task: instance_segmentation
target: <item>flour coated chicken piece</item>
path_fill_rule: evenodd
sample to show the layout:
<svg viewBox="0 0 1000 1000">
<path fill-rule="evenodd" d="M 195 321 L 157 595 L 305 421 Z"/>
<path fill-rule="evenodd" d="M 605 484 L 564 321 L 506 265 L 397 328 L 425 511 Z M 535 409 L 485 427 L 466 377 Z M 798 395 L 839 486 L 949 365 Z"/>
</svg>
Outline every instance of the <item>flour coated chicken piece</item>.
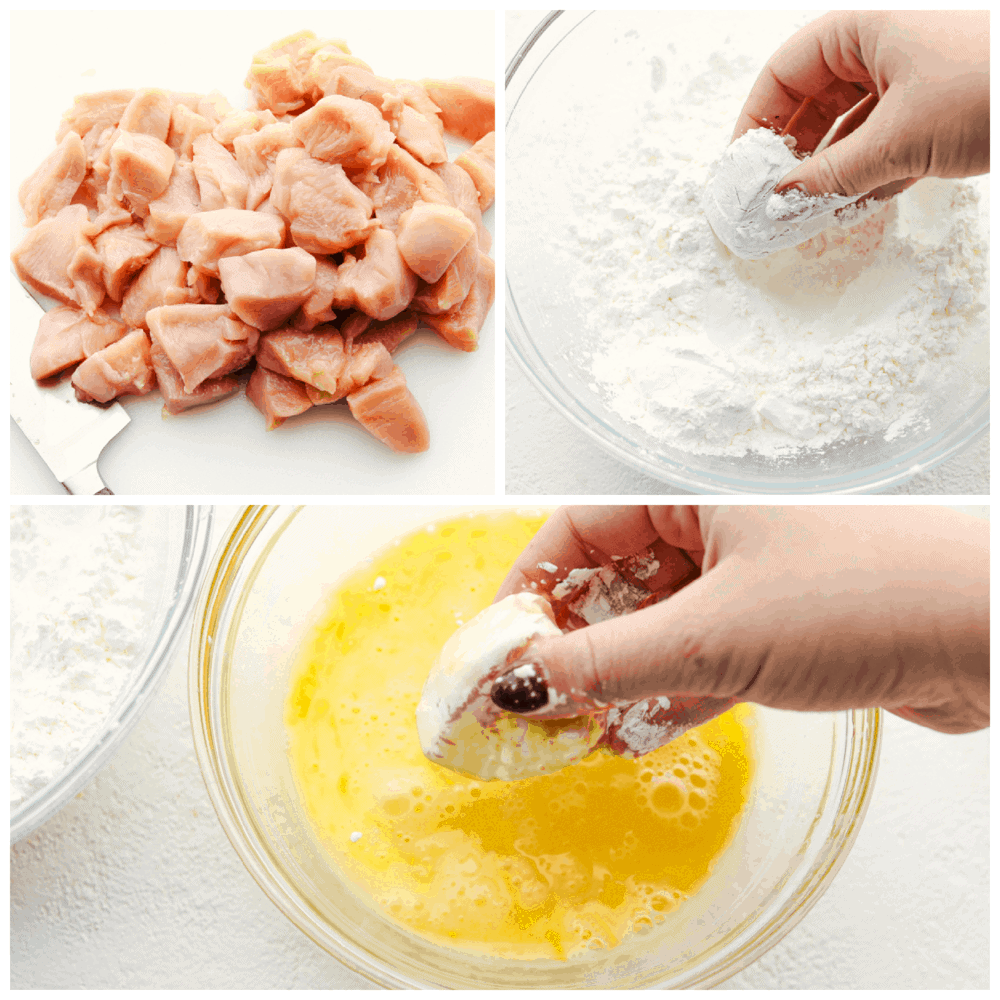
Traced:
<svg viewBox="0 0 1000 1000">
<path fill-rule="evenodd" d="M 469 174 L 477 190 L 481 210 L 486 211 L 494 201 L 495 193 L 495 133 L 491 132 L 477 142 L 468 150 L 456 157 L 455 163 Z"/>
<path fill-rule="evenodd" d="M 186 284 L 188 265 L 182 261 L 174 248 L 166 246 L 160 246 L 128 287 L 122 299 L 120 310 L 122 318 L 130 328 L 146 328 L 146 312 L 161 305 L 173 305 L 198 302 L 198 291 Z"/>
<path fill-rule="evenodd" d="M 39 380 L 51 377 L 122 338 L 127 332 L 127 325 L 98 308 L 92 318 L 75 306 L 60 306 L 43 313 L 30 354 L 30 370 L 33 378 Z"/>
<path fill-rule="evenodd" d="M 266 333 L 260 339 L 257 351 L 257 365 L 310 385 L 333 397 L 337 394 L 338 381 L 348 362 L 343 338 L 333 326 L 325 326 L 307 332 L 288 328 Z"/>
<path fill-rule="evenodd" d="M 192 142 L 193 166 L 198 183 L 202 210 L 209 211 L 227 208 L 246 209 L 249 181 L 233 155 L 210 135 L 200 135 Z"/>
<path fill-rule="evenodd" d="M 271 214 L 234 209 L 222 209 L 213 211 L 202 211 L 190 216 L 178 235 L 176 247 L 181 258 L 213 276 L 218 276 L 218 260 L 223 257 L 238 256 L 261 249 L 283 247 L 286 228 L 281 218 Z"/>
<path fill-rule="evenodd" d="M 226 300 L 233 312 L 248 324 L 262 331 L 275 330 L 291 317 L 308 298 L 316 276 L 316 258 L 300 247 L 285 249 L 267 249 L 253 252 L 237 257 L 222 258 L 219 262 L 220 281 Z"/>
<path fill-rule="evenodd" d="M 419 453 L 429 449 L 429 434 L 426 419 L 417 401 L 407 386 L 404 374 L 398 366 L 394 366 L 390 374 L 375 380 L 347 395 L 347 402 L 353 416 L 366 430 L 392 450 L 401 453 Z"/>
<path fill-rule="evenodd" d="M 204 380 L 190 394 L 184 390 L 182 377 L 167 355 L 157 343 L 153 342 L 150 349 L 151 360 L 158 387 L 164 400 L 163 413 L 167 415 L 176 415 L 189 409 L 208 404 L 235 393 L 240 387 L 239 377 L 231 373 L 218 378 L 209 378 Z"/>
<path fill-rule="evenodd" d="M 419 201 L 400 217 L 396 232 L 396 238 L 399 251 L 409 268 L 423 280 L 431 284 L 441 278 L 456 256 L 475 234 L 475 226 L 458 208 Z"/>
<path fill-rule="evenodd" d="M 251 210 L 256 210 L 268 196 L 272 188 L 276 158 L 283 149 L 301 146 L 289 123 L 282 122 L 263 126 L 259 131 L 235 137 L 233 141 L 233 148 L 236 161 L 248 180 L 246 207 Z"/>
<path fill-rule="evenodd" d="M 61 141 L 69 131 L 74 131 L 82 137 L 96 129 L 99 133 L 109 127 L 114 127 L 118 125 L 126 108 L 136 92 L 129 88 L 84 94 L 76 97 L 71 108 L 63 114 L 56 136 L 56 141 Z"/>
<path fill-rule="evenodd" d="M 200 190 L 192 161 L 178 160 L 175 164 L 168 187 L 160 197 L 149 203 L 147 216 L 143 221 L 144 229 L 149 237 L 164 245 L 175 246 L 179 235 L 185 224 L 192 216 L 201 211 Z"/>
<path fill-rule="evenodd" d="M 342 166 L 321 161 L 309 156 L 305 149 L 293 148 L 281 151 L 276 160 L 274 178 L 270 196 L 271 203 L 290 224 L 291 237 L 295 244 L 313 253 L 326 254 L 339 252 L 362 243 L 378 226 L 378 222 L 371 219 L 372 201 L 348 179 Z"/>
<path fill-rule="evenodd" d="M 338 282 L 351 295 L 354 306 L 376 320 L 387 320 L 403 311 L 410 303 L 416 291 L 418 279 L 402 257 L 394 234 L 386 229 L 378 228 L 365 241 L 363 258 L 344 261 L 338 270 Z"/>
<path fill-rule="evenodd" d="M 480 254 L 478 269 L 470 291 L 462 303 L 443 313 L 422 315 L 421 319 L 449 344 L 465 351 L 474 351 L 478 346 L 478 335 L 493 303 L 495 292 L 495 262 L 485 254 Z"/>
<path fill-rule="evenodd" d="M 94 245 L 101 259 L 101 273 L 107 296 L 116 302 L 120 302 L 133 275 L 144 267 L 149 258 L 159 249 L 159 245 L 146 237 L 143 226 L 134 224 L 114 226 L 105 230 L 95 238 Z"/>
<path fill-rule="evenodd" d="M 482 212 L 479 203 L 479 196 L 472 178 L 464 169 L 451 161 L 436 165 L 432 168 L 445 184 L 454 204 L 475 225 L 478 241 L 478 248 L 484 253 L 488 253 L 492 244 L 492 236 L 483 223 Z"/>
<path fill-rule="evenodd" d="M 70 131 L 63 138 L 57 147 L 42 163 L 34 173 L 21 184 L 18 194 L 20 203 L 26 215 L 25 225 L 29 227 L 36 225 L 41 219 L 55 216 L 61 209 L 71 204 L 86 174 L 87 168 L 87 157 L 82 138 L 77 133 Z"/>
<path fill-rule="evenodd" d="M 137 90 L 123 112 L 118 126 L 123 132 L 142 133 L 152 136 L 166 144 L 169 133 L 172 113 L 175 105 L 173 93 L 155 88 Z"/>
<path fill-rule="evenodd" d="M 132 213 L 144 217 L 148 214 L 148 203 L 162 194 L 167 188 L 176 157 L 172 149 L 164 142 L 150 135 L 121 131 L 110 148 L 110 172 L 108 180 L 108 193 L 118 202 L 127 201 Z"/>
<path fill-rule="evenodd" d="M 421 314 L 437 315 L 445 313 L 461 304 L 469 295 L 479 269 L 480 255 L 476 239 L 470 239 L 456 256 L 441 278 L 431 284 L 421 281 L 411 303 L 412 308 Z"/>
<path fill-rule="evenodd" d="M 158 307 L 147 312 L 146 319 L 151 336 L 165 353 L 182 377 L 184 392 L 191 393 L 206 379 L 220 377 L 244 367 L 255 353 L 260 333 L 237 318 L 227 305 L 184 304 Z"/>
<path fill-rule="evenodd" d="M 266 429 L 271 430 L 281 425 L 290 417 L 303 413 L 313 406 L 306 392 L 306 386 L 301 382 L 266 368 L 258 364 L 251 375 L 246 390 L 246 394 L 253 404 L 266 418 Z"/>
<path fill-rule="evenodd" d="M 377 182 L 364 182 L 360 186 L 372 199 L 376 216 L 383 227 L 394 231 L 397 227 L 399 217 L 419 200 L 430 203 L 453 205 L 452 199 L 444 182 L 437 174 L 395 143 L 388 152 L 385 164 L 379 169 Z"/>
<path fill-rule="evenodd" d="M 71 380 L 78 400 L 82 402 L 108 402 L 122 395 L 145 395 L 157 385 L 150 355 L 150 339 L 144 330 L 133 330 L 120 339 L 87 358 L 75 371 Z"/>
<path fill-rule="evenodd" d="M 468 77 L 459 77 L 448 80 L 426 79 L 420 81 L 430 98 L 441 110 L 441 117 L 445 130 L 473 142 L 477 141 L 490 132 L 495 130 L 495 87 L 492 81 Z"/>
<path fill-rule="evenodd" d="M 185 158 L 190 160 L 193 155 L 193 141 L 202 135 L 211 134 L 213 130 L 213 125 L 208 119 L 183 104 L 178 104 L 173 108 L 167 142 L 178 158 Z"/>
<path fill-rule="evenodd" d="M 365 172 L 376 170 L 385 163 L 388 152 L 393 143 L 393 134 L 378 110 L 365 101 L 336 95 L 323 98 L 307 111 L 297 117 L 292 124 L 293 132 L 311 156 L 319 160 L 339 164 L 348 172 L 358 171 Z"/>
</svg>

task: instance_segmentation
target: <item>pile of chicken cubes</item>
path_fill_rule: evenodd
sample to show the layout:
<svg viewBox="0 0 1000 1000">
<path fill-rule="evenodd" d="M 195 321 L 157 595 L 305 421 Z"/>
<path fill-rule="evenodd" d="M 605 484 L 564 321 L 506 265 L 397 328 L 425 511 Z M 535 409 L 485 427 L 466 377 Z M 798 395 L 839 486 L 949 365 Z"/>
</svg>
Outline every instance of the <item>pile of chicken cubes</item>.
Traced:
<svg viewBox="0 0 1000 1000">
<path fill-rule="evenodd" d="M 29 232 L 11 256 L 21 281 L 63 303 L 42 318 L 30 358 L 33 378 L 45 380 L 77 364 L 71 380 L 79 400 L 103 403 L 158 387 L 172 415 L 238 391 L 240 370 L 254 365 L 245 390 L 271 428 L 311 407 L 342 400 L 366 430 L 396 451 L 417 452 L 429 447 L 426 421 L 391 353 L 423 323 L 456 348 L 473 351 L 496 290 L 483 214 L 495 198 L 494 84 L 471 78 L 414 81 L 380 78 L 341 41 L 319 39 L 306 30 L 255 54 L 249 73 L 250 110 L 235 110 L 218 91 L 207 96 L 154 89 L 110 91 L 78 97 L 57 130 L 57 148 L 19 190 Z M 449 163 L 443 137 L 445 130 L 474 144 Z"/>
</svg>

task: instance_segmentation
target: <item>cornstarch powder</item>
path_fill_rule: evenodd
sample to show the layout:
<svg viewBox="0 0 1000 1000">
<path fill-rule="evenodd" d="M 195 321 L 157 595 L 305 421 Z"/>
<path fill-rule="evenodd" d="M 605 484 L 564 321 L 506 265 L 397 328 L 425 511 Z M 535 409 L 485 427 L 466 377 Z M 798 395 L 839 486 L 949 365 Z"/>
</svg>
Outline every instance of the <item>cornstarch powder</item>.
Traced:
<svg viewBox="0 0 1000 1000">
<path fill-rule="evenodd" d="M 142 653 L 155 609 L 148 597 L 148 581 L 160 562 L 144 524 L 148 514 L 140 507 L 96 506 L 11 506 L 10 550 L 11 614 L 10 623 L 11 809 L 48 785 L 81 753 L 102 728 Z"/>
</svg>

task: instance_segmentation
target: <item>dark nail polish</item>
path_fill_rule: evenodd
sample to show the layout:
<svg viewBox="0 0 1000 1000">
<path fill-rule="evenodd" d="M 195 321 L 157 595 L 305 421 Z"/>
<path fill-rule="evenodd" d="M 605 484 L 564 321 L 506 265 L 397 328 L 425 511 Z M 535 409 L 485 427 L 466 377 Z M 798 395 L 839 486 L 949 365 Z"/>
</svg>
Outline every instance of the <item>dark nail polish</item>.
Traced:
<svg viewBox="0 0 1000 1000">
<path fill-rule="evenodd" d="M 545 681 L 537 674 L 537 667 L 533 664 L 524 664 L 496 680 L 491 691 L 491 698 L 495 705 L 503 710 L 517 713 L 532 712 L 548 704 L 548 691 Z"/>
</svg>

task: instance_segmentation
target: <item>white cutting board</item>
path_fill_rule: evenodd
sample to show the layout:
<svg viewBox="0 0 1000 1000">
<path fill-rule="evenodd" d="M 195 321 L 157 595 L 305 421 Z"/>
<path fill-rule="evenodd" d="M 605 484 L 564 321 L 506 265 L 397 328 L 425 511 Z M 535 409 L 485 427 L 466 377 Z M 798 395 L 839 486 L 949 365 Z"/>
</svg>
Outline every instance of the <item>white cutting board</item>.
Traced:
<svg viewBox="0 0 1000 1000">
<path fill-rule="evenodd" d="M 162 418 L 160 394 L 121 399 L 132 422 L 105 450 L 98 468 L 115 494 L 176 495 L 417 494 L 493 495 L 495 479 L 495 330 L 492 310 L 481 333 L 479 351 L 468 354 L 450 348 L 424 329 L 393 355 L 426 415 L 432 440 L 428 453 L 397 456 L 365 432 L 341 405 L 316 408 L 266 433 L 263 417 L 243 395 L 175 417 Z M 55 146 L 54 136 L 61 116 L 79 92 L 150 86 L 182 91 L 221 90 L 235 107 L 245 107 L 248 93 L 242 85 L 254 51 L 284 36 L 308 27 L 321 37 L 341 38 L 379 74 L 393 78 L 472 76 L 496 79 L 493 12 L 218 12 L 176 13 L 51 11 L 11 14 L 11 247 L 24 237 L 23 214 L 17 201 L 17 187 Z M 12 421 L 11 492 L 15 494 L 63 494 L 62 489 Z M 451 158 L 469 144 L 458 141 L 448 147 Z M 11 335 L 33 338 L 35 330 L 11 329 Z M 483 220 L 495 236 L 492 207 Z"/>
</svg>

